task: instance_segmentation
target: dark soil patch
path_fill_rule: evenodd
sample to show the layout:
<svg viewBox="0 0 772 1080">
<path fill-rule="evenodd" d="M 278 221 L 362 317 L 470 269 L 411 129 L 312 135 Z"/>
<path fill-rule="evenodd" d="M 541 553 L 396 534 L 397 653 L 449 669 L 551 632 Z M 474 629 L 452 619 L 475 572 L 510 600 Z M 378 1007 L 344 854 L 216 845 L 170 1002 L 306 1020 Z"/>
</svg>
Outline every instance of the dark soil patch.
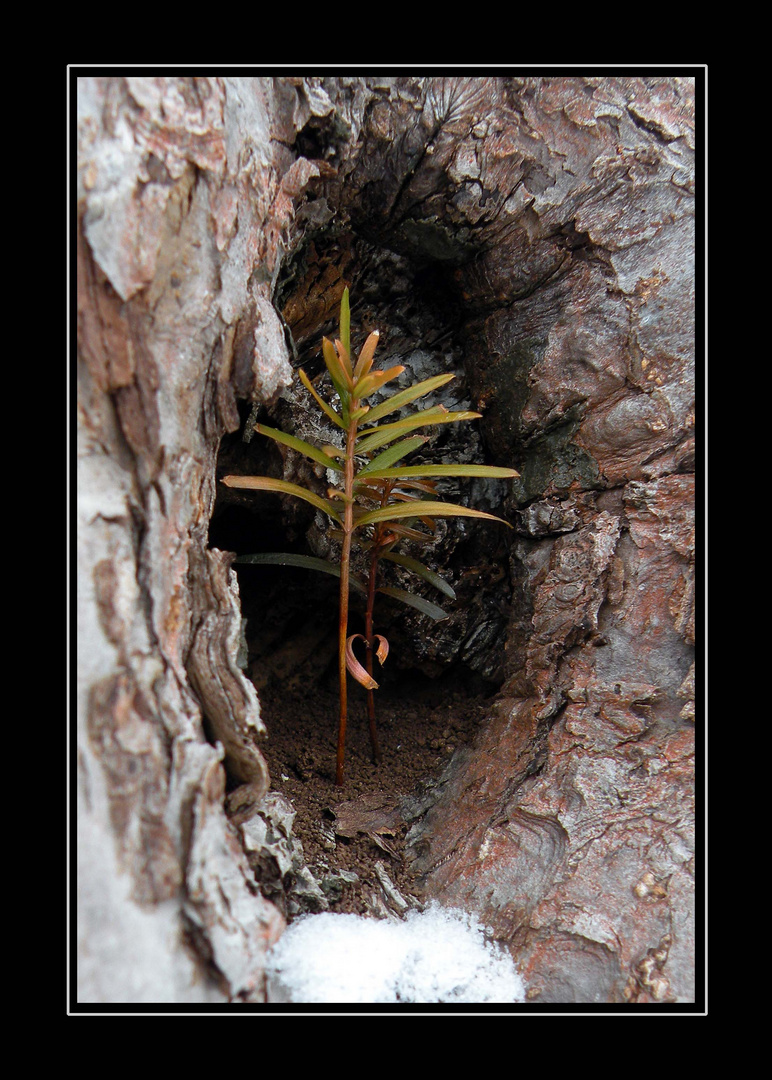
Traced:
<svg viewBox="0 0 772 1080">
<path fill-rule="evenodd" d="M 270 688 L 260 690 L 261 710 L 269 734 L 262 748 L 270 769 L 271 789 L 291 800 L 296 812 L 292 833 L 302 842 L 306 863 L 317 879 L 344 871 L 357 874 L 357 881 L 346 884 L 339 899 L 330 902 L 330 911 L 362 914 L 377 913 L 378 897 L 384 895 L 375 867 L 379 862 L 399 891 L 412 903 L 419 903 L 416 884 L 405 857 L 405 838 L 410 825 L 398 815 L 382 828 L 350 837 L 335 834 L 342 817 L 335 807 L 356 800 L 365 807 L 375 793 L 384 793 L 384 801 L 397 807 L 409 796 L 417 797 L 438 778 L 454 752 L 469 742 L 490 708 L 491 688 L 484 684 L 472 687 L 451 676 L 435 680 L 406 674 L 398 694 L 381 692 L 377 695 L 378 728 L 383 760 L 379 767 L 372 763 L 364 692 L 352 688 L 348 723 L 345 784 L 340 788 L 334 784 L 338 718 L 338 695 L 316 687 L 312 697 L 302 697 Z"/>
</svg>

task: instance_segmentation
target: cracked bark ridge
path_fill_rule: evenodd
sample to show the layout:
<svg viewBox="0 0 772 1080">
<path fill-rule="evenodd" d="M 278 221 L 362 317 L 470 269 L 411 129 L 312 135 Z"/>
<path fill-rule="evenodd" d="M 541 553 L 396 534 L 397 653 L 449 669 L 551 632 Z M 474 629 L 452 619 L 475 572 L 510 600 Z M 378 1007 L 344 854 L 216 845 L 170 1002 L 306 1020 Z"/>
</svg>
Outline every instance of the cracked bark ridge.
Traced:
<svg viewBox="0 0 772 1080">
<path fill-rule="evenodd" d="M 205 570 L 194 570 L 196 580 L 203 584 L 197 596 L 206 596 L 209 604 L 197 619 L 187 663 L 189 678 L 203 709 L 211 740 L 222 745 L 227 769 L 237 786 L 230 793 L 226 803 L 229 814 L 236 824 L 241 824 L 253 815 L 269 788 L 270 781 L 267 766 L 257 744 L 258 737 L 266 732 L 260 716 L 258 698 L 253 685 L 245 679 L 237 664 L 241 619 L 236 576 L 231 567 L 233 554 L 211 549 L 205 553 L 207 565 Z"/>
</svg>

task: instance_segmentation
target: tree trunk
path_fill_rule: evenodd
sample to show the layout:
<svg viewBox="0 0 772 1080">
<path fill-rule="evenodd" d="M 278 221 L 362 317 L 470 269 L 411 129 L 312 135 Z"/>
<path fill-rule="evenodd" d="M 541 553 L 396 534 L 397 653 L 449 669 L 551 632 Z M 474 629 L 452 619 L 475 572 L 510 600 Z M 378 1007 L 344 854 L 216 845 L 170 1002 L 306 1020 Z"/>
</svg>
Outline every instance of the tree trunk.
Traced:
<svg viewBox="0 0 772 1080">
<path fill-rule="evenodd" d="M 253 814 L 271 783 L 259 747 L 263 727 L 257 694 L 238 666 L 239 596 L 229 553 L 209 544 L 218 457 L 253 454 L 239 433 L 252 404 L 273 410 L 308 435 L 314 422 L 292 388 L 292 365 L 314 361 L 321 336 L 333 325 L 344 284 L 350 284 L 360 325 L 378 325 L 387 350 L 421 377 L 457 368 L 460 395 L 484 414 L 479 434 L 458 436 L 453 455 L 519 468 L 516 484 L 487 489 L 488 508 L 512 522 L 515 539 L 502 554 L 500 537 L 470 542 L 461 525 L 448 530 L 437 554 L 476 587 L 443 629 L 408 638 L 415 663 L 436 670 L 463 662 L 500 686 L 497 704 L 472 747 L 456 755 L 411 829 L 413 864 L 427 895 L 477 912 L 509 947 L 539 1001 L 689 1001 L 694 999 L 693 645 L 693 264 L 694 78 L 164 78 L 78 79 L 78 594 L 79 1002 L 263 1002 L 263 957 L 283 928 L 282 916 L 258 891 L 237 828 Z M 320 547 L 313 517 L 284 507 L 281 524 Z M 283 463 L 285 479 L 302 466 L 289 453 Z"/>
<path fill-rule="evenodd" d="M 276 909 L 259 896 L 249 866 L 223 811 L 225 776 L 221 763 L 224 752 L 240 792 L 259 797 L 268 787 L 267 771 L 254 738 L 262 729 L 256 693 L 235 664 L 240 618 L 236 580 L 224 554 L 207 550 L 219 438 L 240 424 L 235 398 L 252 392 L 268 401 L 291 377 L 282 328 L 271 302 L 271 278 L 278 266 L 280 237 L 292 192 L 292 156 L 278 122 L 289 112 L 269 80 L 182 79 L 79 79 L 78 356 L 79 860 L 79 1001 L 86 1002 L 262 1001 L 263 957 L 284 924 Z"/>
</svg>

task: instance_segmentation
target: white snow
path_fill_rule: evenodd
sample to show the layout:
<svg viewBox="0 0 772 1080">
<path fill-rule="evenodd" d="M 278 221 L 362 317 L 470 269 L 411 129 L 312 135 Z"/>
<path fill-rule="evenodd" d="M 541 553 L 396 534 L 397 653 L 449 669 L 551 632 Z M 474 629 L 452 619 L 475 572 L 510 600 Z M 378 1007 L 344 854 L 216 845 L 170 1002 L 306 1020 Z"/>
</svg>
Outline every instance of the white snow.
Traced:
<svg viewBox="0 0 772 1080">
<path fill-rule="evenodd" d="M 422 912 L 410 912 L 403 921 L 395 922 L 347 914 L 322 914 L 306 916 L 291 925 L 268 956 L 268 1002 L 277 1003 L 355 1004 L 406 1003 L 515 1003 L 524 1001 L 525 987 L 508 954 L 485 939 L 483 927 L 471 915 L 434 905 Z"/>
</svg>

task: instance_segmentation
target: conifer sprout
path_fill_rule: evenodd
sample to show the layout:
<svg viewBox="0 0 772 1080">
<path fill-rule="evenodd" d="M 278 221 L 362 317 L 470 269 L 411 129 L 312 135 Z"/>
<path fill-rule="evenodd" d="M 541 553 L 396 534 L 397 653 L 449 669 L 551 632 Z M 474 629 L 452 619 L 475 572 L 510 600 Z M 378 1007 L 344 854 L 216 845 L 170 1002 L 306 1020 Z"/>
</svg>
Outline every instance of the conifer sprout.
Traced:
<svg viewBox="0 0 772 1080">
<path fill-rule="evenodd" d="M 443 374 L 417 382 L 370 407 L 365 402 L 406 370 L 400 365 L 378 370 L 372 367 L 380 332 L 371 332 L 354 363 L 351 356 L 349 291 L 345 288 L 340 306 L 340 336 L 333 342 L 323 337 L 322 355 L 337 398 L 337 409 L 322 397 L 302 369 L 299 378 L 321 411 L 344 434 L 343 446 L 318 446 L 263 424 L 254 425 L 258 433 L 295 450 L 336 474 L 337 482 L 324 497 L 300 485 L 264 476 L 226 475 L 221 482 L 230 487 L 286 494 L 305 500 L 328 516 L 332 537 L 341 541 L 339 563 L 297 554 L 263 553 L 238 557 L 237 563 L 276 563 L 323 571 L 340 577 L 338 641 L 340 704 L 335 784 L 343 785 L 347 715 L 347 678 L 348 674 L 367 689 L 370 736 L 374 762 L 381 761 L 375 718 L 374 691 L 378 686 L 374 676 L 374 657 L 383 665 L 390 649 L 384 636 L 374 634 L 373 617 L 376 593 L 387 595 L 435 619 L 447 618 L 446 612 L 420 595 L 378 583 L 379 564 L 383 559 L 397 564 L 452 599 L 456 596 L 450 584 L 419 560 L 394 550 L 403 540 L 425 545 L 433 539 L 438 517 L 466 517 L 508 523 L 495 515 L 437 499 L 436 479 L 454 477 L 514 478 L 519 475 L 514 469 L 481 465 L 451 464 L 407 466 L 399 463 L 428 440 L 419 429 L 480 418 L 480 412 L 449 411 L 443 405 L 415 410 L 383 424 L 379 423 L 454 379 L 454 374 Z M 349 594 L 352 586 L 366 595 L 365 633 L 349 635 Z M 368 573 L 364 582 L 351 572 L 352 544 L 355 540 L 367 555 Z M 365 666 L 358 661 L 352 646 L 360 638 L 365 644 Z"/>
</svg>

